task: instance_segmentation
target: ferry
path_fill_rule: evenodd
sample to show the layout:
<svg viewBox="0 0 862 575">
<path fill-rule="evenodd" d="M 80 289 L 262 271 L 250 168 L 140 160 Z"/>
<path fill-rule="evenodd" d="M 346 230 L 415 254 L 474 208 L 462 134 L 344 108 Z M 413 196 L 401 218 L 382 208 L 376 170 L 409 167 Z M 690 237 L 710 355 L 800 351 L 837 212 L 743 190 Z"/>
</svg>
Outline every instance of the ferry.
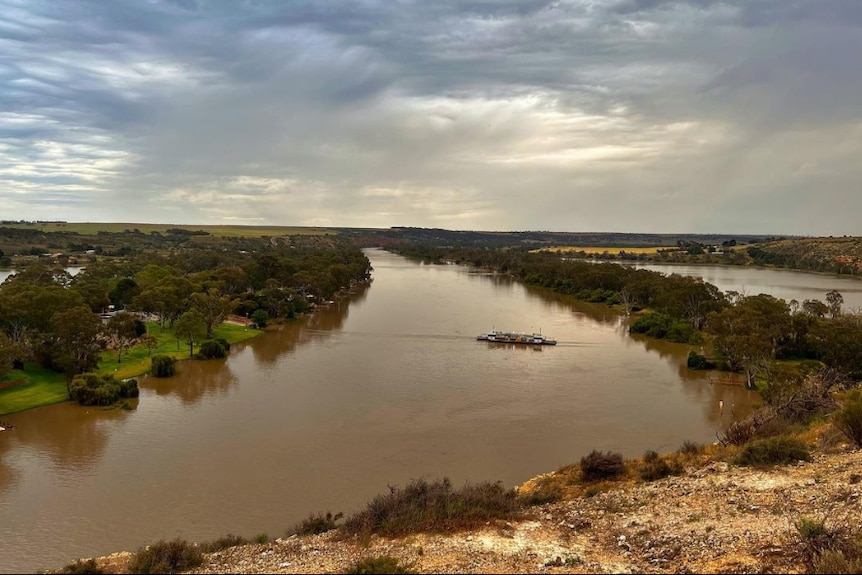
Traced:
<svg viewBox="0 0 862 575">
<path fill-rule="evenodd" d="M 485 341 L 499 343 L 524 344 L 537 345 L 556 345 L 557 341 L 546 337 L 540 333 L 535 333 L 529 334 L 525 333 L 507 332 L 496 330 L 492 330 L 484 334 L 477 336 L 477 341 Z"/>
</svg>

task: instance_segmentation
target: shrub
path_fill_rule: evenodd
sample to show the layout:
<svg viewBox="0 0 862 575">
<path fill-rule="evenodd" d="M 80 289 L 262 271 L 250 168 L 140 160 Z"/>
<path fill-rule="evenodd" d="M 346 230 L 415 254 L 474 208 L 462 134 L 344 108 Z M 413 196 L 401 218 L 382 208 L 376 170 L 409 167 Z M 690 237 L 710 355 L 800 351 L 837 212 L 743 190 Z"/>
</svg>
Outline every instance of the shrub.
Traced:
<svg viewBox="0 0 862 575">
<path fill-rule="evenodd" d="M 89 574 L 98 575 L 106 572 L 99 566 L 94 558 L 85 560 L 78 560 L 63 567 L 59 572 L 60 574 L 79 575 L 85 575 Z"/>
<path fill-rule="evenodd" d="M 269 538 L 268 534 L 264 533 L 259 533 L 259 534 L 255 536 L 255 542 L 259 544 L 264 544 L 268 542 Z"/>
<path fill-rule="evenodd" d="M 237 546 L 249 543 L 249 541 L 243 537 L 232 534 L 228 534 L 213 541 L 202 544 L 201 548 L 203 552 L 210 553 Z"/>
<path fill-rule="evenodd" d="M 668 462 L 666 458 L 661 457 L 657 452 L 650 450 L 645 453 L 643 459 L 643 463 L 638 469 L 638 475 L 644 481 L 654 481 L 672 475 L 676 475 L 682 473 L 682 466 L 676 461 Z"/>
<path fill-rule="evenodd" d="M 139 337 L 147 333 L 147 328 L 145 324 L 142 320 L 136 318 L 132 321 L 134 321 L 135 336 Z"/>
<path fill-rule="evenodd" d="M 539 480 L 532 491 L 529 494 L 520 496 L 520 501 L 526 505 L 540 505 L 560 501 L 563 497 L 563 489 L 556 477 L 552 476 L 546 476 Z"/>
<path fill-rule="evenodd" d="M 629 328 L 629 333 L 636 333 L 659 339 L 666 339 L 670 341 L 681 343 L 699 343 L 700 336 L 687 320 L 675 318 L 665 313 L 655 312 L 643 315 L 631 324 Z"/>
<path fill-rule="evenodd" d="M 253 312 L 250 318 L 258 328 L 265 328 L 269 320 L 269 315 L 267 311 L 263 309 L 258 309 Z"/>
<path fill-rule="evenodd" d="M 154 573 L 173 573 L 183 570 L 187 570 L 202 564 L 203 560 L 201 549 L 184 540 L 178 538 L 168 542 L 162 540 L 148 547 L 139 549 L 132 558 L 128 566 L 128 572 L 145 574 Z"/>
<path fill-rule="evenodd" d="M 687 368 L 695 370 L 710 370 L 715 368 L 715 364 L 708 361 L 704 355 L 698 354 L 693 350 L 691 350 L 688 355 L 687 360 Z"/>
<path fill-rule="evenodd" d="M 811 461 L 811 456 L 809 450 L 805 443 L 799 439 L 786 436 L 776 436 L 764 439 L 759 439 L 745 445 L 742 451 L 734 458 L 733 462 L 739 465 L 764 466 L 779 464 L 789 464 L 800 460 Z"/>
<path fill-rule="evenodd" d="M 210 340 L 202 343 L 196 356 L 199 359 L 218 359 L 226 357 L 227 352 L 224 346 L 218 341 Z"/>
<path fill-rule="evenodd" d="M 614 453 L 609 451 L 604 453 L 594 450 L 586 456 L 582 457 L 580 461 L 581 475 L 584 481 L 596 481 L 606 479 L 616 479 L 625 474 L 625 468 L 623 457 L 620 453 Z"/>
<path fill-rule="evenodd" d="M 377 556 L 364 558 L 345 570 L 344 573 L 349 574 L 357 574 L 361 575 L 368 574 L 409 574 L 414 572 L 403 566 L 400 563 L 396 558 L 389 556 Z"/>
<path fill-rule="evenodd" d="M 851 528 L 842 522 L 827 528 L 825 521 L 801 517 L 794 524 L 814 573 L 862 573 L 862 534 L 856 529 Z"/>
<path fill-rule="evenodd" d="M 388 536 L 393 536 L 425 531 L 449 531 L 468 528 L 483 524 L 492 519 L 504 519 L 513 517 L 519 510 L 520 506 L 514 490 L 504 488 L 500 482 L 468 484 L 456 491 L 447 477 L 440 481 L 414 480 L 403 488 L 390 486 L 389 494 L 377 496 L 361 511 L 348 518 L 342 527 L 345 532 L 353 534 L 364 533 L 376 533 Z"/>
<path fill-rule="evenodd" d="M 166 355 L 156 355 L 151 358 L 151 374 L 155 377 L 161 378 L 173 376 L 175 373 L 175 359 Z"/>
<path fill-rule="evenodd" d="M 738 446 L 743 445 L 750 441 L 756 432 L 757 426 L 750 418 L 745 420 L 737 420 L 731 423 L 725 431 L 724 435 L 723 442 Z"/>
<path fill-rule="evenodd" d="M 686 440 L 680 448 L 678 452 L 684 455 L 698 455 L 703 452 L 703 446 L 696 442 Z"/>
<path fill-rule="evenodd" d="M 862 556 L 849 557 L 843 552 L 839 550 L 827 550 L 817 554 L 813 562 L 813 573 L 820 574 L 830 574 L 837 575 L 862 573 Z"/>
<path fill-rule="evenodd" d="M 855 390 L 846 400 L 840 410 L 835 413 L 834 420 L 834 425 L 851 441 L 858 447 L 862 447 L 862 394 L 859 390 Z"/>
<path fill-rule="evenodd" d="M 325 514 L 312 514 L 307 518 L 302 521 L 288 532 L 292 534 L 305 535 L 314 535 L 323 533 L 337 528 L 336 522 L 342 518 L 344 514 L 340 513 L 333 515 L 330 511 Z"/>
<path fill-rule="evenodd" d="M 139 396 L 137 381 L 133 379 L 117 382 L 112 375 L 108 374 L 102 376 L 92 373 L 87 373 L 74 376 L 70 384 L 69 393 L 70 398 L 82 405 L 89 406 L 104 406 L 111 405 L 125 398 L 135 398 Z"/>
</svg>

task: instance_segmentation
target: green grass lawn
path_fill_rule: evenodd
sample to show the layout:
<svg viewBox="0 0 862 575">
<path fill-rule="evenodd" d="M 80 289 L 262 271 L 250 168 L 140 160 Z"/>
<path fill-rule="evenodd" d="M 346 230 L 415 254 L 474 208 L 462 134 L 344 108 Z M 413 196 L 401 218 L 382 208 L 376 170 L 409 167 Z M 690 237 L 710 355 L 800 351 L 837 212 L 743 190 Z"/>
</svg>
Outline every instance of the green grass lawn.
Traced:
<svg viewBox="0 0 862 575">
<path fill-rule="evenodd" d="M 36 407 L 63 402 L 68 399 L 65 375 L 43 368 L 31 363 L 25 363 L 25 370 L 14 370 L 0 380 L 0 384 L 4 384 L 18 381 L 22 382 L 0 389 L 0 415 L 4 415 L 17 412 Z"/>
<path fill-rule="evenodd" d="M 62 402 L 68 400 L 65 375 L 27 363 L 23 371 L 14 370 L 0 381 L 0 385 L 14 381 L 22 381 L 20 383 L 0 389 L 0 416 L 36 407 Z M 118 363 L 116 350 L 104 351 L 96 371 L 100 374 L 112 374 L 118 379 L 140 376 L 149 372 L 151 364 L 151 355 L 167 355 L 180 359 L 189 359 L 189 347 L 181 342 L 178 349 L 176 337 L 170 330 L 160 328 L 156 322 L 147 323 L 149 334 L 157 338 L 158 344 L 151 352 L 146 346 L 139 344 L 124 352 L 122 362 Z M 261 335 L 263 331 L 233 324 L 223 323 L 213 329 L 213 339 L 225 338 L 231 345 Z"/>
</svg>

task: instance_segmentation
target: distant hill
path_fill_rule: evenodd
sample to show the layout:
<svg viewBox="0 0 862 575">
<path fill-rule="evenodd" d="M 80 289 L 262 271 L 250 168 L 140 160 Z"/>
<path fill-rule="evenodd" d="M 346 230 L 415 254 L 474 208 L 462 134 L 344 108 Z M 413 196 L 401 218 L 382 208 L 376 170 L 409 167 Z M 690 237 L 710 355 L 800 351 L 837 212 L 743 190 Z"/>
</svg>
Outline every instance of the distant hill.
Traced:
<svg viewBox="0 0 862 575">
<path fill-rule="evenodd" d="M 710 245 L 733 241 L 738 244 L 757 243 L 777 239 L 773 236 L 761 235 L 717 234 L 656 234 L 609 232 L 567 232 L 533 231 L 502 232 L 498 231 L 456 231 L 437 228 L 393 227 L 388 229 L 363 229 L 337 228 L 340 232 L 355 238 L 362 244 L 383 246 L 400 243 L 419 243 L 440 246 L 462 247 L 515 248 L 535 249 L 541 247 L 577 246 L 582 247 L 645 247 L 668 246 L 694 242 Z"/>
<path fill-rule="evenodd" d="M 862 276 L 862 237 L 829 237 L 827 238 L 800 238 L 775 241 L 748 247 L 746 251 L 753 264 L 832 273 Z"/>
</svg>

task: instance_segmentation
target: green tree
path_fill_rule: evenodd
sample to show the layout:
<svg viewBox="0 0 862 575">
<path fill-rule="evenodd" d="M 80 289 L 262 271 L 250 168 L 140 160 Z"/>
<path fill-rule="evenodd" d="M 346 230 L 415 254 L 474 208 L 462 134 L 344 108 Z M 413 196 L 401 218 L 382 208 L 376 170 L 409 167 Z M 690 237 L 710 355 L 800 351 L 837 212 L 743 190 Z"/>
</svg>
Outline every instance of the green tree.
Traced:
<svg viewBox="0 0 862 575">
<path fill-rule="evenodd" d="M 199 312 L 194 309 L 183 314 L 174 322 L 173 329 L 179 343 L 181 341 L 189 345 L 190 353 L 191 358 L 194 353 L 194 344 L 204 338 L 206 334 L 206 322 Z"/>
<path fill-rule="evenodd" d="M 844 301 L 842 295 L 836 290 L 832 290 L 826 294 L 827 303 L 831 317 L 836 318 L 841 315 L 841 309 Z"/>
<path fill-rule="evenodd" d="M 766 362 L 775 358 L 778 349 L 790 332 L 789 306 L 781 300 L 765 294 L 741 298 L 737 304 L 710 315 L 706 327 L 707 331 L 715 337 L 713 343 L 716 353 L 727 361 L 729 367 L 734 370 L 745 369 L 748 387 L 753 387 L 754 375 Z"/>
<path fill-rule="evenodd" d="M 192 308 L 199 313 L 204 320 L 206 327 L 206 337 L 211 338 L 214 325 L 219 324 L 230 313 L 234 306 L 234 304 L 229 296 L 221 296 L 216 288 L 211 288 L 205 293 L 196 293 L 192 294 L 190 299 Z"/>
<path fill-rule="evenodd" d="M 110 291 L 109 296 L 110 301 L 114 304 L 117 309 L 122 308 L 129 304 L 132 300 L 141 291 L 134 279 L 126 277 L 128 278 L 121 278 L 116 284 L 114 288 Z"/>
<path fill-rule="evenodd" d="M 54 361 L 58 366 L 62 367 L 67 375 L 67 390 L 73 376 L 82 373 L 93 370 L 98 362 L 100 349 L 98 338 L 102 330 L 102 323 L 98 316 L 92 313 L 87 306 L 79 306 L 66 311 L 56 312 L 51 319 L 51 333 L 55 351 Z"/>
<path fill-rule="evenodd" d="M 13 362 L 17 357 L 15 345 L 1 330 L 0 333 L 0 380 L 12 369 Z"/>
</svg>

